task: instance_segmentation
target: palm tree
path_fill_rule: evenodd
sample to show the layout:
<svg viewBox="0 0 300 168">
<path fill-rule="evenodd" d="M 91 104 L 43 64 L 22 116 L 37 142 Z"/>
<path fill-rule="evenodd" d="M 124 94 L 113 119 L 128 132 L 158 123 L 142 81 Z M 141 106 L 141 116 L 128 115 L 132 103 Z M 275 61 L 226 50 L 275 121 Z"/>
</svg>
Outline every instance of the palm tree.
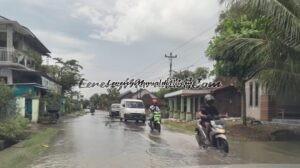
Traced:
<svg viewBox="0 0 300 168">
<path fill-rule="evenodd" d="M 295 93 L 300 93 L 300 19 L 300 1 L 296 0 L 224 0 L 221 2 L 227 2 L 228 8 L 227 12 L 237 12 L 255 18 L 266 18 L 266 24 L 263 33 L 259 36 L 252 37 L 234 36 L 223 41 L 222 45 L 220 48 L 223 58 L 229 57 L 243 65 L 251 65 L 247 71 L 251 72 L 244 76 L 243 84 L 249 77 L 257 76 L 264 85 L 268 91 L 280 96 L 299 96 Z M 243 113 L 245 124 L 245 93 L 242 94 L 243 104 L 242 115 Z"/>
<path fill-rule="evenodd" d="M 233 38 L 228 40 L 226 46 L 224 46 L 224 51 L 228 54 L 233 51 L 235 55 L 239 60 L 251 62 L 252 61 L 258 62 L 257 66 L 253 68 L 253 74 L 256 74 L 265 85 L 269 91 L 283 96 L 294 95 L 297 90 L 299 94 L 300 78 L 300 6 L 300 2 L 295 0 L 234 0 L 230 2 L 231 9 L 235 8 L 245 11 L 248 15 L 252 13 L 258 17 L 266 16 L 270 21 L 266 26 L 265 31 L 263 36 L 256 38 Z"/>
</svg>

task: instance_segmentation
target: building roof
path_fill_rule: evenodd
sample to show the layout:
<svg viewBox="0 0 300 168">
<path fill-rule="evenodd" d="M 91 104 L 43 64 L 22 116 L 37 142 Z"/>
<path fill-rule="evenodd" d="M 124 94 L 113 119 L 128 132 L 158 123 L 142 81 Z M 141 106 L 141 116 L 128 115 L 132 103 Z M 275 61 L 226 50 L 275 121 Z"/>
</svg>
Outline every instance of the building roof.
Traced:
<svg viewBox="0 0 300 168">
<path fill-rule="evenodd" d="M 164 97 L 166 98 L 178 96 L 187 96 L 196 95 L 207 94 L 211 93 L 211 90 L 209 89 L 193 90 L 183 89 L 185 90 L 180 90 L 173 92 L 165 94 Z"/>
<path fill-rule="evenodd" d="M 166 98 L 168 98 L 178 96 L 185 96 L 202 95 L 214 93 L 225 90 L 226 89 L 235 88 L 234 86 L 230 85 L 228 86 L 224 86 L 217 88 L 202 89 L 194 90 L 188 89 L 180 90 L 168 93 L 163 96 Z"/>
<path fill-rule="evenodd" d="M 56 81 L 56 80 L 45 73 L 39 71 L 35 71 L 23 69 L 9 68 L 7 68 L 14 71 L 23 72 L 24 72 L 40 76 L 42 76 L 55 83 L 58 85 L 60 85 L 58 81 Z"/>
<path fill-rule="evenodd" d="M 144 96 L 145 95 L 149 95 L 150 98 L 155 99 L 158 97 L 156 96 L 152 93 L 146 89 L 139 89 L 137 92 L 133 93 L 132 98 L 140 98 Z"/>
<path fill-rule="evenodd" d="M 120 94 L 119 97 L 122 98 L 130 94 L 132 94 L 132 92 L 133 91 L 129 90 L 127 91 L 126 91 Z"/>
<path fill-rule="evenodd" d="M 22 25 L 21 25 L 16 21 L 11 20 L 6 18 L 2 16 L 0 16 L 0 24 L 8 24 L 12 25 L 15 31 L 19 32 L 19 33 L 24 35 L 26 39 L 32 43 L 37 49 L 40 52 L 44 55 L 50 56 L 48 55 L 51 53 L 42 43 L 28 28 Z"/>
</svg>

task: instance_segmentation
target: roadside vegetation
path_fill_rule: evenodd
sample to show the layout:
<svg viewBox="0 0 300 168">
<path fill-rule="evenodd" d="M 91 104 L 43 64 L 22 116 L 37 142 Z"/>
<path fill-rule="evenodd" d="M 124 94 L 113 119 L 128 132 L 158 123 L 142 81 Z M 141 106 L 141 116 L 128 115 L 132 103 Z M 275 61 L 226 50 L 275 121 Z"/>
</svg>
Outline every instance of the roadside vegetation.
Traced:
<svg viewBox="0 0 300 168">
<path fill-rule="evenodd" d="M 230 138 L 228 139 L 239 141 L 291 141 L 300 140 L 300 128 L 298 127 L 284 126 L 286 125 L 270 124 L 266 125 L 262 124 L 252 125 L 248 123 L 247 127 L 243 124 L 241 120 L 231 120 L 226 122 L 225 126 L 226 130 L 226 135 Z M 194 133 L 196 126 L 196 121 L 187 122 L 183 122 L 176 120 L 164 120 L 163 123 L 166 127 L 167 128 L 171 130 L 189 134 L 194 134 Z"/>
<path fill-rule="evenodd" d="M 26 140 L 1 152 L 0 153 L 0 163 L 1 163 L 0 167 L 3 168 L 12 168 L 23 167 L 27 167 L 33 162 L 36 157 L 42 155 L 48 148 L 51 143 L 52 140 L 54 139 L 58 132 L 58 130 L 54 128 L 48 128 L 40 132 L 39 130 L 39 132 L 32 135 Z"/>
<path fill-rule="evenodd" d="M 253 0 L 249 1 L 243 0 L 224 0 L 228 7 L 220 16 L 220 20 L 216 30 L 216 36 L 211 40 L 206 52 L 208 57 L 217 62 L 214 66 L 214 74 L 217 76 L 235 77 L 239 83 L 238 86 L 241 92 L 242 100 L 242 109 L 243 123 L 246 124 L 245 99 L 245 82 L 252 77 L 258 78 L 266 88 L 269 94 L 273 96 L 275 95 L 279 97 L 283 100 L 287 98 L 296 100 L 299 96 L 299 91 L 300 79 L 299 75 L 300 71 L 300 9 L 299 0 Z"/>
<path fill-rule="evenodd" d="M 97 109 L 109 110 L 110 109 L 110 105 L 114 103 L 119 103 L 120 101 L 119 97 L 120 93 L 118 89 L 113 87 L 108 89 L 107 88 L 107 93 L 101 94 L 100 95 L 96 93 L 91 96 L 89 100 L 90 104 L 89 105 Z"/>
<path fill-rule="evenodd" d="M 16 142 L 25 139 L 28 134 L 27 129 L 28 131 L 29 124 L 29 120 L 19 115 L 17 115 L 15 116 L 10 118 L 2 122 L 0 122 L 0 140 L 7 140 L 12 142 Z"/>
</svg>

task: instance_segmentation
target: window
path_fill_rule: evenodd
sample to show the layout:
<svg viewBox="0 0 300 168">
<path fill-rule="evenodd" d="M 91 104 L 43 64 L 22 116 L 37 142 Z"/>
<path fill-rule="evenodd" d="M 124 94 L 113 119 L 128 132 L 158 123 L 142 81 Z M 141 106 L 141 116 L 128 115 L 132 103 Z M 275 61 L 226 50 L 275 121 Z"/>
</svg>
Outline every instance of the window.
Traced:
<svg viewBox="0 0 300 168">
<path fill-rule="evenodd" d="M 249 85 L 249 96 L 250 94 L 249 99 L 249 106 L 251 106 L 252 108 L 253 104 L 253 85 L 252 81 Z"/>
<path fill-rule="evenodd" d="M 127 102 L 126 103 L 126 107 L 129 108 L 144 108 L 144 104 L 141 102 L 129 101 Z"/>
<path fill-rule="evenodd" d="M 257 81 L 255 84 L 255 106 L 257 107 L 258 106 L 259 92 L 259 84 Z"/>
<path fill-rule="evenodd" d="M 0 32 L 0 47 L 6 47 L 7 45 L 7 33 L 5 32 Z"/>
</svg>

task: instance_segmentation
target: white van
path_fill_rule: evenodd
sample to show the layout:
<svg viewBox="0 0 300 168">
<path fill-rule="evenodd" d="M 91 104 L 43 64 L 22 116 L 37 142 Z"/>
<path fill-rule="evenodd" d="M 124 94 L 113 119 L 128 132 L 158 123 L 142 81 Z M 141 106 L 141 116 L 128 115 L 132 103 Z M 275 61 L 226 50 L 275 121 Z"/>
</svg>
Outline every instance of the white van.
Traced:
<svg viewBox="0 0 300 168">
<path fill-rule="evenodd" d="M 120 119 L 120 121 L 124 121 L 123 120 L 126 122 L 127 120 L 131 120 L 142 121 L 143 123 L 146 121 L 146 117 L 144 104 L 142 100 L 134 99 L 122 99 L 121 102 Z"/>
</svg>

